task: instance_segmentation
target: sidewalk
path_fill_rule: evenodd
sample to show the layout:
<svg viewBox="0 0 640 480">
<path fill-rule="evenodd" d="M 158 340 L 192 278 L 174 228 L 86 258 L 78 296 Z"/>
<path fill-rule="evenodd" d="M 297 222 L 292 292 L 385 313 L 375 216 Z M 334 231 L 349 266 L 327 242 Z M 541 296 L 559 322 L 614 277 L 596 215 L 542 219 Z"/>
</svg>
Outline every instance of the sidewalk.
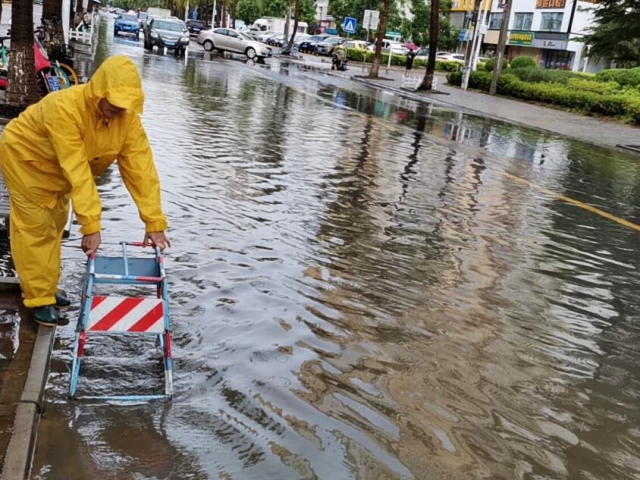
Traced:
<svg viewBox="0 0 640 480">
<path fill-rule="evenodd" d="M 494 96 L 474 91 L 464 91 L 459 88 L 446 85 L 446 75 L 437 73 L 437 91 L 442 94 L 401 90 L 402 82 L 402 72 L 390 70 L 388 74 L 381 69 L 381 75 L 390 80 L 370 80 L 353 76 L 364 75 L 355 67 L 348 76 L 354 80 L 378 88 L 389 90 L 407 97 L 453 107 L 484 116 L 525 126 L 532 127 L 597 145 L 617 148 L 621 145 L 640 144 L 640 128 L 616 123 L 611 121 L 581 115 L 498 96 Z M 424 76 L 424 69 L 414 71 L 414 75 Z"/>
<path fill-rule="evenodd" d="M 326 58 L 304 55 L 302 60 L 290 60 L 302 66 L 325 71 L 330 74 L 395 93 L 410 99 L 427 102 L 457 109 L 498 120 L 538 129 L 565 136 L 595 145 L 621 149 L 629 154 L 630 150 L 620 146 L 640 144 L 640 128 L 611 121 L 572 113 L 552 108 L 532 104 L 499 96 L 491 96 L 485 93 L 474 91 L 467 91 L 446 85 L 446 73 L 436 72 L 437 93 L 419 92 L 402 89 L 402 77 L 405 69 L 398 67 L 392 67 L 387 71 L 386 66 L 381 65 L 380 72 L 381 80 L 370 80 L 362 77 L 367 75 L 368 69 L 363 70 L 360 62 L 349 62 L 349 70 L 345 72 L 330 71 L 331 63 Z M 426 71 L 421 68 L 413 71 L 412 76 L 423 77 Z"/>
</svg>

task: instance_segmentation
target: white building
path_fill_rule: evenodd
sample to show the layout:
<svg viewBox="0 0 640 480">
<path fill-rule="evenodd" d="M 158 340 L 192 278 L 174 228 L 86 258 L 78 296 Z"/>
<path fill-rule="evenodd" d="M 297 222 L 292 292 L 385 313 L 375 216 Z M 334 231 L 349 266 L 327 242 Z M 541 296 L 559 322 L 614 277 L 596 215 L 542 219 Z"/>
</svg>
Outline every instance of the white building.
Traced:
<svg viewBox="0 0 640 480">
<path fill-rule="evenodd" d="M 534 58 L 541 67 L 579 71 L 595 72 L 605 67 L 587 58 L 587 50 L 585 44 L 581 41 L 594 23 L 594 12 L 597 7 L 596 1 L 572 0 L 513 0 L 509 21 L 509 36 L 507 44 L 506 56 L 510 59 L 519 56 L 528 56 Z M 502 0 L 493 0 L 491 11 L 488 21 L 488 30 L 483 41 L 485 53 L 494 50 L 499 38 L 499 31 L 504 17 Z"/>
</svg>

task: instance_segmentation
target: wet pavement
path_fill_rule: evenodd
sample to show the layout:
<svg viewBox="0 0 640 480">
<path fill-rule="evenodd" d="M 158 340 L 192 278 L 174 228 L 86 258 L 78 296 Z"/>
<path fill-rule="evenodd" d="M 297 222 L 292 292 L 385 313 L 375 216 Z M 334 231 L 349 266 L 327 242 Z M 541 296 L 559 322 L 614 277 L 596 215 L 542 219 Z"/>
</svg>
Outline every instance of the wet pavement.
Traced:
<svg viewBox="0 0 640 480">
<path fill-rule="evenodd" d="M 265 67 L 193 52 L 187 61 L 144 51 L 136 41 L 112 38 L 109 26 L 103 27 L 97 60 L 118 52 L 130 55 L 140 68 L 147 97 L 144 120 L 162 180 L 165 209 L 170 218 L 173 246 L 167 258 L 175 344 L 175 400 L 130 406 L 69 402 L 66 397 L 74 324 L 59 328 L 32 479 L 445 479 L 631 479 L 640 477 L 640 384 L 637 373 L 640 266 L 637 231 L 554 196 L 559 193 L 635 223 L 640 221 L 640 166 L 634 157 L 544 133 L 403 99 L 344 80 L 271 59 Z M 119 336 L 112 341 L 89 342 L 81 390 L 93 394 L 162 388 L 161 368 L 154 345 Z M 141 239 L 143 226 L 114 168 L 99 181 L 104 208 L 103 251 L 117 254 L 116 241 Z M 78 300 L 84 272 L 77 233 L 64 250 L 64 288 Z"/>
</svg>

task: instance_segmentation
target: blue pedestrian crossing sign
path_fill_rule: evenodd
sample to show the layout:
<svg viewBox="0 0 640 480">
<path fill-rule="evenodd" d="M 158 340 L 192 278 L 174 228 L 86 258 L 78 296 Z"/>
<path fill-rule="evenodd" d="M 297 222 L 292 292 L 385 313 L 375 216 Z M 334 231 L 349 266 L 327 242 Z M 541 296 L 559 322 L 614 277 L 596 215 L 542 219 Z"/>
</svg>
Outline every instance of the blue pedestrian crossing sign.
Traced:
<svg viewBox="0 0 640 480">
<path fill-rule="evenodd" d="M 342 27 L 343 31 L 350 34 L 355 34 L 356 32 L 357 24 L 357 20 L 354 18 L 350 17 L 346 17 L 344 20 Z"/>
</svg>

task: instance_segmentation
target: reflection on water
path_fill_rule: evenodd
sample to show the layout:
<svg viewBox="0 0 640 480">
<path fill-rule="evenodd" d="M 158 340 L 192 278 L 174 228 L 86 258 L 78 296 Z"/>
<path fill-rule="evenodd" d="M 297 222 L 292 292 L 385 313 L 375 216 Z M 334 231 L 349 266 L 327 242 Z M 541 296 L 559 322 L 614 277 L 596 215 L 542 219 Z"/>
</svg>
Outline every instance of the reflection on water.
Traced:
<svg viewBox="0 0 640 480">
<path fill-rule="evenodd" d="M 147 97 L 144 121 L 156 153 L 174 245 L 168 258 L 173 312 L 176 397 L 172 404 L 157 403 L 127 407 L 70 403 L 65 399 L 73 325 L 60 329 L 49 387 L 49 406 L 41 424 L 34 479 L 202 478 L 309 479 L 571 478 L 628 479 L 640 476 L 639 384 L 635 366 L 639 357 L 637 233 L 571 205 L 563 204 L 504 175 L 505 171 L 637 222 L 640 166 L 630 157 L 555 137 L 392 97 L 273 61 L 269 69 L 221 59 L 182 61 L 143 51 L 119 40 L 103 49 L 130 54 L 141 68 Z M 100 393 L 113 386 L 151 388 L 162 384 L 152 346 L 121 340 L 88 346 L 93 363 L 81 388 Z M 106 243 L 143 235 L 136 212 L 115 172 L 101 185 Z M 65 288 L 78 297 L 83 274 L 80 251 L 68 247 L 65 251 Z"/>
</svg>

